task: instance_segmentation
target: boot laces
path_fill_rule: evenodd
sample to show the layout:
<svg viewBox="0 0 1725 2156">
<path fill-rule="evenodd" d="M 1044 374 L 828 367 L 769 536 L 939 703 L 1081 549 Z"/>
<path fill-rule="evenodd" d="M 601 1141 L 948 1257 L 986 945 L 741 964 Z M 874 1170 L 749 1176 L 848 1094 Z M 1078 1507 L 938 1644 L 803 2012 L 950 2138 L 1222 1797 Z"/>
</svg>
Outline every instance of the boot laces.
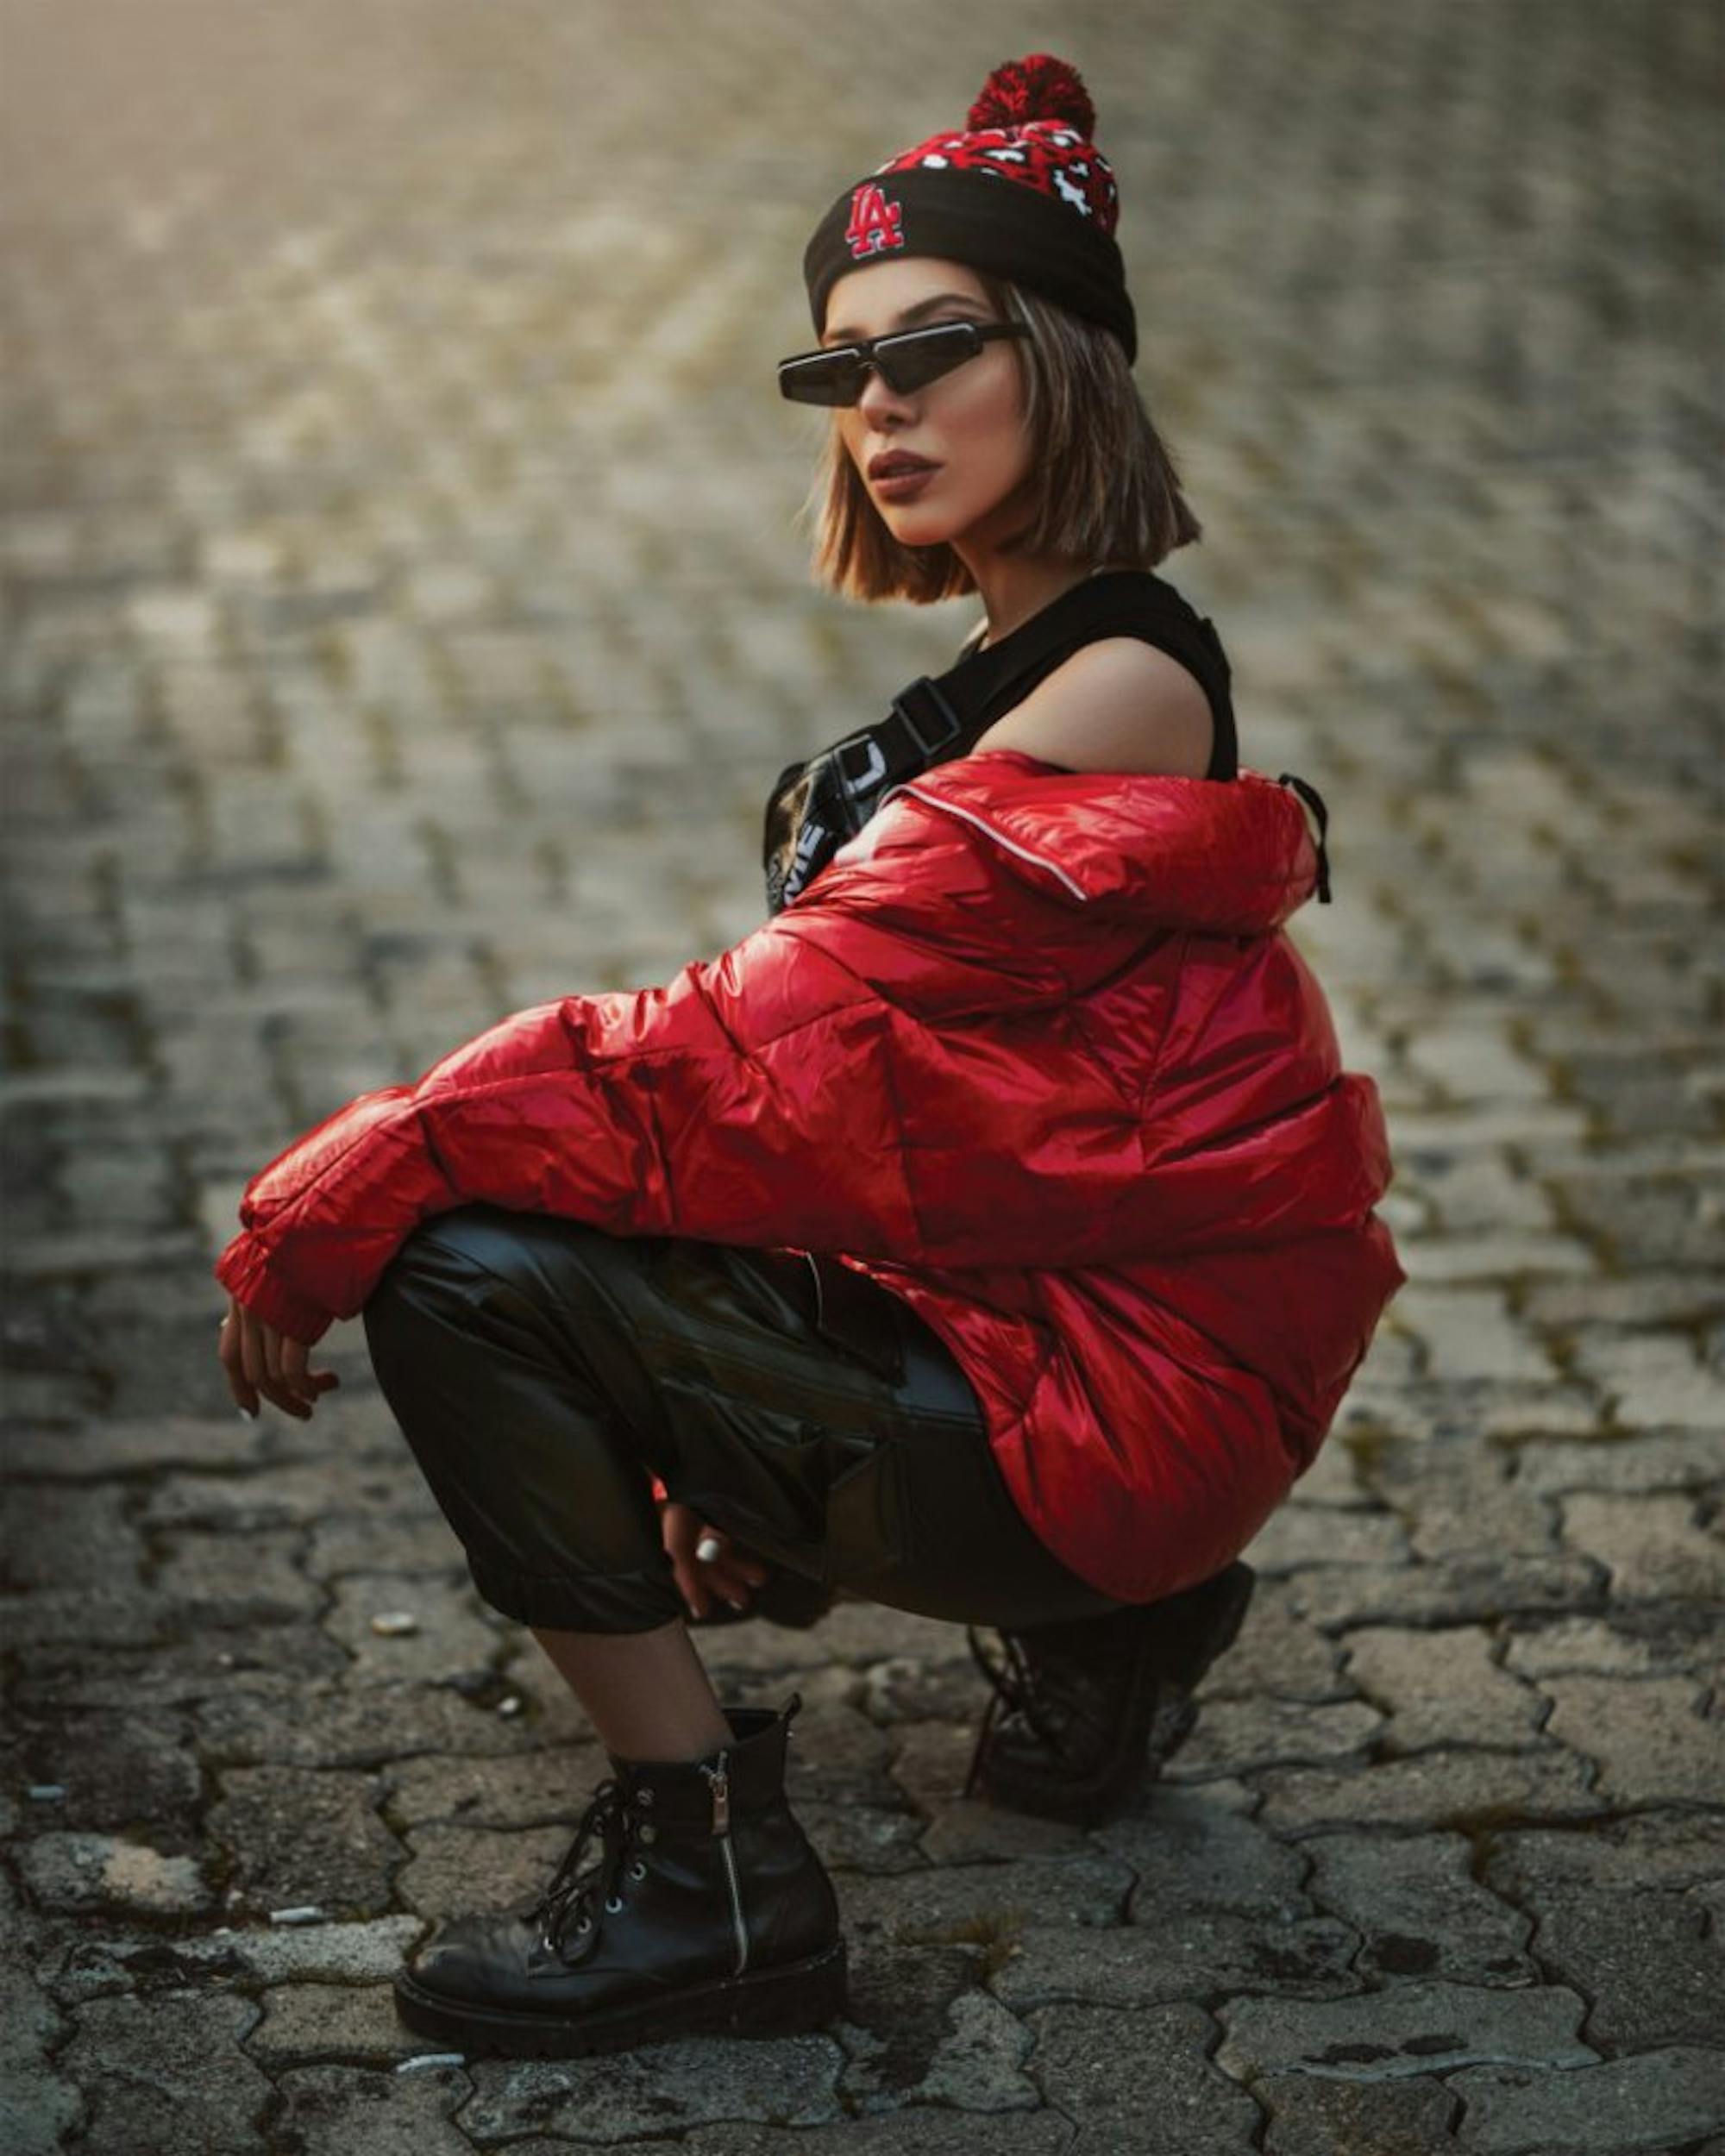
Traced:
<svg viewBox="0 0 1725 2156">
<path fill-rule="evenodd" d="M 584 1934 L 595 1923 L 597 1902 L 613 1914 L 623 1906 L 617 1887 L 638 1828 L 637 1798 L 624 1780 L 612 1776 L 599 1784 L 577 1827 L 574 1839 L 531 1915 L 543 1944 L 549 1952 L 560 1948 L 573 1918 L 575 1932 Z M 584 1874 L 580 1867 L 596 1834 L 600 1845 L 596 1861 Z M 645 1867 L 632 1862 L 630 1875 L 640 1877 Z"/>
<path fill-rule="evenodd" d="M 1057 1635 L 1040 1643 L 1003 1627 L 994 1633 L 1002 1651 L 998 1658 L 987 1648 L 976 1626 L 966 1626 L 966 1636 L 973 1658 L 991 1688 L 963 1792 L 970 1796 L 980 1778 L 984 1757 L 999 1728 L 1015 1721 L 1029 1730 L 1057 1761 L 1067 1759 L 1074 1739 L 1088 1731 L 1105 1739 L 1108 1733 L 1107 1690 L 1121 1676 L 1131 1649 L 1107 1624 L 1092 1621 L 1084 1633 L 1082 1652 L 1076 1641 L 1057 1643 Z"/>
</svg>

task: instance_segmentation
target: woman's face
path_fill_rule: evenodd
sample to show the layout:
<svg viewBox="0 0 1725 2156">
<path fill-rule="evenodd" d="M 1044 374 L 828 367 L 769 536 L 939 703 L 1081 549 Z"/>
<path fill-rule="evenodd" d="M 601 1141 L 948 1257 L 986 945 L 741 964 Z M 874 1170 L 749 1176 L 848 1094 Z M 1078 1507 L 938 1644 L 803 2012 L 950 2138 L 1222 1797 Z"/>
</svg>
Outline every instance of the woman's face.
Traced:
<svg viewBox="0 0 1725 2156">
<path fill-rule="evenodd" d="M 888 388 L 875 368 L 869 368 L 859 403 L 836 414 L 841 436 L 875 506 L 894 536 L 906 546 L 923 547 L 968 538 L 975 544 L 990 545 L 1008 534 L 1022 507 L 1012 499 L 1031 469 L 1031 444 L 1025 418 L 1017 339 L 989 341 L 975 356 L 933 382 L 902 395 Z M 1000 319 L 978 276 L 963 265 L 937 258 L 915 257 L 870 265 L 841 277 L 830 290 L 822 344 L 831 345 L 948 321 Z M 912 493 L 894 500 L 869 473 L 872 460 L 896 449 L 929 459 L 937 467 Z"/>
</svg>

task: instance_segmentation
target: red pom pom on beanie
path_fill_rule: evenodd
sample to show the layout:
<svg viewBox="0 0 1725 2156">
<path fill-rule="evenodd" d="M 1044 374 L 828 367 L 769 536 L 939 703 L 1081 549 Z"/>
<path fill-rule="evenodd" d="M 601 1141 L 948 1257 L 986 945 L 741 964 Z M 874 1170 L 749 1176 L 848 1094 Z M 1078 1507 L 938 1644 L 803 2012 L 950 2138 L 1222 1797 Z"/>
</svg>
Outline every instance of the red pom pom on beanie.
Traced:
<svg viewBox="0 0 1725 2156">
<path fill-rule="evenodd" d="M 967 129 L 1016 128 L 1035 120 L 1058 120 L 1070 125 L 1088 141 L 1093 136 L 1095 122 L 1095 106 L 1076 69 L 1052 54 L 1039 53 L 1002 63 L 991 72 L 967 115 Z"/>
</svg>

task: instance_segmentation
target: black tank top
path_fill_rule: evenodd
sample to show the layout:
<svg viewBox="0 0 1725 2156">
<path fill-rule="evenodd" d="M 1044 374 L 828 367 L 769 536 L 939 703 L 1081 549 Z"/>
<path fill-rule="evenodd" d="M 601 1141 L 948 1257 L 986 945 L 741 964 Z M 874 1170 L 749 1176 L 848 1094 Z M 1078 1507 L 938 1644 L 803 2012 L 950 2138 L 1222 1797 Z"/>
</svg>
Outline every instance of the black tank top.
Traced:
<svg viewBox="0 0 1725 2156">
<path fill-rule="evenodd" d="M 1173 586 L 1151 570 L 1118 569 L 1095 572 L 1051 601 L 994 645 L 980 649 L 981 626 L 967 639 L 952 667 L 938 677 L 920 676 L 894 698 L 888 717 L 847 735 L 809 759 L 787 764 L 772 787 L 764 818 L 763 861 L 769 912 L 775 913 L 803 889 L 873 814 L 887 790 L 935 766 L 969 753 L 978 737 L 1078 648 L 1105 637 L 1132 635 L 1167 652 L 1187 667 L 1205 690 L 1213 714 L 1214 740 L 1207 778 L 1227 781 L 1239 773 L 1228 661 L 1210 620 L 1196 612 Z"/>
</svg>

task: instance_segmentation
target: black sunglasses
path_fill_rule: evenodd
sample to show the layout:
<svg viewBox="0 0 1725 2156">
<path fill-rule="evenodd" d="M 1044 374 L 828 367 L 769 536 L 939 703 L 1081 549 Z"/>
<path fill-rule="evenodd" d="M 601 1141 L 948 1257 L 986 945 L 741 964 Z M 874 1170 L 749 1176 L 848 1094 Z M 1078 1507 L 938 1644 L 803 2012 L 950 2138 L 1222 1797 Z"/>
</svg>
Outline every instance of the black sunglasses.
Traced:
<svg viewBox="0 0 1725 2156">
<path fill-rule="evenodd" d="M 858 402 L 869 366 L 875 367 L 893 392 L 902 395 L 928 385 L 979 354 L 988 340 L 1029 335 L 1029 326 L 1019 323 L 957 321 L 793 356 L 777 363 L 781 394 L 793 401 L 824 406 L 848 406 Z"/>
</svg>

